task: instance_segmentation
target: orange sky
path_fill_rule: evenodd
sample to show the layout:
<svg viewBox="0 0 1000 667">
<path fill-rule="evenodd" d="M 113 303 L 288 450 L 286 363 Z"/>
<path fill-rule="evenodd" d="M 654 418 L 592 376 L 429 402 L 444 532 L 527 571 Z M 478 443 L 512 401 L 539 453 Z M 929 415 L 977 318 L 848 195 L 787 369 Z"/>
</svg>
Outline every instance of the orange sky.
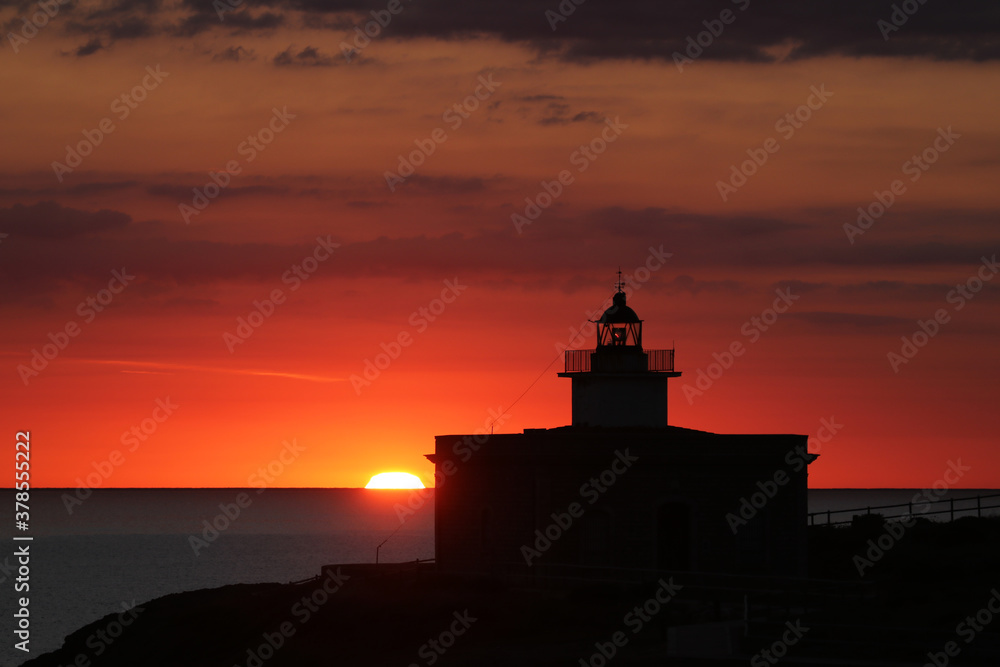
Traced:
<svg viewBox="0 0 1000 667">
<path fill-rule="evenodd" d="M 656 248 L 672 255 L 630 294 L 649 348 L 675 347 L 680 378 L 671 381 L 671 423 L 724 433 L 817 433 L 825 419 L 842 425 L 810 470 L 812 487 L 926 487 L 939 480 L 952 460 L 971 466 L 960 487 L 1000 487 L 1000 455 L 996 451 L 998 280 L 969 298 L 947 297 L 960 282 L 994 275 L 987 262 L 998 250 L 998 66 L 995 57 L 913 52 L 921 30 L 874 41 L 754 34 L 753 9 L 680 73 L 663 43 L 654 54 L 618 53 L 624 42 L 592 36 L 603 9 L 574 16 L 550 35 L 541 3 L 528 28 L 455 25 L 436 34 L 416 4 L 348 64 L 338 45 L 364 15 L 317 10 L 308 3 L 258 3 L 218 19 L 174 3 L 122 1 L 102 12 L 67 9 L 27 42 L 0 54 L 0 175 L 0 309 L 4 432 L 31 429 L 35 486 L 74 486 L 101 468 L 100 486 L 241 486 L 288 451 L 273 486 L 363 486 L 377 471 L 409 470 L 431 484 L 433 435 L 480 429 L 543 375 L 496 429 L 505 433 L 569 423 L 569 382 L 557 378 L 556 350 L 611 294 L 617 267 L 632 276 Z M 887 356 L 940 308 L 949 318 L 925 347 L 895 373 Z M 899 178 L 904 188 L 884 215 L 852 240 L 843 228 Z M 518 231 L 511 219 L 566 169 L 573 178 L 551 205 Z M 226 188 L 186 224 L 181 207 L 230 163 L 237 165 Z M 741 329 L 773 304 L 778 289 L 800 297 L 755 342 Z M 736 340 L 747 350 L 700 396 L 684 392 Z M 80 329 L 36 377 L 17 370 L 70 323 Z M 411 343 L 360 392 L 351 378 L 401 335 Z M 223 338 L 277 289 L 283 299 L 243 343 Z M 384 173 L 429 140 L 435 149 L 394 192 Z M 749 152 L 768 159 L 723 201 L 718 185 Z M 87 306 L 122 268 L 135 277 L 98 313 Z M 812 89 L 830 93 L 791 133 L 779 121 L 809 102 Z M 101 139 L 71 172 L 52 168 L 87 136 Z M 591 160 L 578 151 L 617 121 L 615 140 Z M 28 10 L 7 6 L 0 14 L 6 35 Z M 260 151 L 243 142 L 269 125 L 277 131 Z M 927 149 L 936 162 L 917 173 L 905 163 Z M 673 29 L 678 45 L 702 23 L 692 18 Z M 308 257 L 319 257 L 305 281 L 288 272 Z M 133 109 L 115 101 L 147 81 Z M 157 399 L 177 405 L 166 416 Z M 146 440 L 124 435 L 135 426 Z"/>
</svg>

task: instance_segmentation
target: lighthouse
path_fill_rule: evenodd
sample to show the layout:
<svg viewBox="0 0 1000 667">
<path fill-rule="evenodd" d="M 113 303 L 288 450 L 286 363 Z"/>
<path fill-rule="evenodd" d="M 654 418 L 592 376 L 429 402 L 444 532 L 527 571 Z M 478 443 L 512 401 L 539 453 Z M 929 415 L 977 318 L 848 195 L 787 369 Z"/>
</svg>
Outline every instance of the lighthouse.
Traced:
<svg viewBox="0 0 1000 667">
<path fill-rule="evenodd" d="M 667 389 L 669 380 L 682 374 L 674 370 L 674 349 L 644 349 L 642 320 L 629 305 L 620 274 L 610 305 L 596 321 L 594 349 L 565 350 L 565 368 L 557 375 L 571 379 L 572 424 L 545 428 L 525 428 L 522 432 L 436 435 L 434 453 L 426 455 L 435 465 L 435 552 L 438 569 L 450 572 L 488 573 L 528 580 L 570 581 L 582 578 L 661 577 L 664 573 L 691 572 L 799 575 L 805 574 L 808 466 L 817 456 L 808 452 L 808 437 L 800 434 L 721 434 L 667 424 Z"/>
<path fill-rule="evenodd" d="M 596 322 L 596 348 L 586 350 L 566 350 L 565 355 L 565 370 L 558 376 L 570 378 L 572 383 L 572 426 L 616 428 L 662 428 L 668 426 L 667 397 L 667 381 L 682 374 L 674 371 L 674 349 L 645 350 L 642 344 L 643 322 L 628 304 L 620 273 L 611 305 Z"/>
</svg>

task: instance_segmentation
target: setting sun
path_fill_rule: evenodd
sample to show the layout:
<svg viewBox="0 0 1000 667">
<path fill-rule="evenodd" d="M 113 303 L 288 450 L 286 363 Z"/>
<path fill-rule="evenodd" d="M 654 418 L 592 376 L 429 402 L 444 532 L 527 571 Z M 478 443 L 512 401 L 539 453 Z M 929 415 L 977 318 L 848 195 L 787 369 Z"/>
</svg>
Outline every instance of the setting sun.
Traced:
<svg viewBox="0 0 1000 667">
<path fill-rule="evenodd" d="M 386 472 L 374 475 L 366 486 L 367 489 L 413 489 L 426 488 L 417 476 L 409 473 L 401 472 Z"/>
</svg>

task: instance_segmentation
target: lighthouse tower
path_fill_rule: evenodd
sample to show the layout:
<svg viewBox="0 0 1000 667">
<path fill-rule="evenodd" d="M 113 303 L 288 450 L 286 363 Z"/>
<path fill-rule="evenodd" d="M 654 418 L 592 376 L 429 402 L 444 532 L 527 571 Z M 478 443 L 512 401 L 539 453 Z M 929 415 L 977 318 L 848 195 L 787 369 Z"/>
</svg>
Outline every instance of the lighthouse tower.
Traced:
<svg viewBox="0 0 1000 667">
<path fill-rule="evenodd" d="M 627 304 L 620 271 L 611 305 L 597 321 L 596 349 L 590 350 L 565 350 L 565 370 L 558 376 L 572 378 L 572 425 L 579 426 L 618 428 L 624 427 L 661 428 L 668 426 L 667 407 L 667 381 L 682 374 L 674 371 L 674 349 L 644 350 L 642 344 L 642 320 Z"/>
</svg>

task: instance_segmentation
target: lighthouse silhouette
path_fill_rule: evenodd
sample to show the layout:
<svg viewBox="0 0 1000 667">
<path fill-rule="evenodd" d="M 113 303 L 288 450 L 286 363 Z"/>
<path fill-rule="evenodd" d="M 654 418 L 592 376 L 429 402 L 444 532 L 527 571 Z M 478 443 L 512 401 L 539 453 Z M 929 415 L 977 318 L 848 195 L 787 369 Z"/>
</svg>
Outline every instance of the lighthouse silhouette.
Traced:
<svg viewBox="0 0 1000 667">
<path fill-rule="evenodd" d="M 437 567 L 444 571 L 489 574 L 518 579 L 576 580 L 580 578 L 651 579 L 669 572 L 703 572 L 801 575 L 806 572 L 807 466 L 818 457 L 807 452 L 807 436 L 786 434 L 719 434 L 669 425 L 667 404 L 669 380 L 682 374 L 674 369 L 674 349 L 644 349 L 643 322 L 630 306 L 620 272 L 610 305 L 596 321 L 595 348 L 566 350 L 561 377 L 571 378 L 572 424 L 551 428 L 526 428 L 522 433 L 436 435 L 434 453 L 426 456 L 435 464 L 435 547 Z"/>
<path fill-rule="evenodd" d="M 596 348 L 592 350 L 566 350 L 565 371 L 558 376 L 572 378 L 572 425 L 578 426 L 663 428 L 667 426 L 667 381 L 682 374 L 674 371 L 674 349 L 644 350 L 642 346 L 642 321 L 633 309 L 629 307 L 620 272 L 611 306 L 597 320 Z"/>
</svg>

